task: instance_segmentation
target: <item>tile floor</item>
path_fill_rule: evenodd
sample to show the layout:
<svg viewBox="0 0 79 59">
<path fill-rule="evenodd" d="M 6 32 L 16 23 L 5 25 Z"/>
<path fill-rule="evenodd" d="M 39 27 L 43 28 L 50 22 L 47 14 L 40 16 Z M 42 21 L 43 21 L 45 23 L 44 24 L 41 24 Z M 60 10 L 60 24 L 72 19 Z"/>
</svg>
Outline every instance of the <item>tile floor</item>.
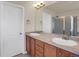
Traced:
<svg viewBox="0 0 79 59">
<path fill-rule="evenodd" d="M 23 53 L 19 54 L 13 57 L 33 57 L 28 54 L 21 54 Z"/>
</svg>

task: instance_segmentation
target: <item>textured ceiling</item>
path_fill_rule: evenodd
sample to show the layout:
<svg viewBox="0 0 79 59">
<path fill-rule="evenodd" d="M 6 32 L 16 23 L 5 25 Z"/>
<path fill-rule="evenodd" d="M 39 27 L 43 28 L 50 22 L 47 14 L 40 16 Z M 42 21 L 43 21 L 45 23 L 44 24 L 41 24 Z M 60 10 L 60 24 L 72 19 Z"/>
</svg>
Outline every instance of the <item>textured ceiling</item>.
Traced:
<svg viewBox="0 0 79 59">
<path fill-rule="evenodd" d="M 57 2 L 51 5 L 46 7 L 48 10 L 56 12 L 62 12 L 74 10 L 79 9 L 79 1 L 60 1 L 62 2 Z"/>
<path fill-rule="evenodd" d="M 29 2 L 28 0 L 28 2 L 24 1 L 7 1 L 9 2 L 21 5 L 23 5 Z"/>
<path fill-rule="evenodd" d="M 22 5 L 25 4 L 29 3 L 29 2 L 33 4 L 38 3 L 36 2 L 41 2 L 39 1 L 7 1 L 9 2 Z M 44 2 L 46 5 L 47 6 L 52 4 L 56 2 L 54 1 L 44 1 Z"/>
</svg>

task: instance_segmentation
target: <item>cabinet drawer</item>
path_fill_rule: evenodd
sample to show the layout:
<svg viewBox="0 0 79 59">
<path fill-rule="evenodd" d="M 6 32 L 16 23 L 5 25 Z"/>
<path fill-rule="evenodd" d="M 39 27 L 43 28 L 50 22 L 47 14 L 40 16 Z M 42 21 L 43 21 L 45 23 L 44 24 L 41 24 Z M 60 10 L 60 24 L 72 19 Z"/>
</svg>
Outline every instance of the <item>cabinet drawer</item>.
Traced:
<svg viewBox="0 0 79 59">
<path fill-rule="evenodd" d="M 43 57 L 44 56 L 43 53 L 40 52 L 36 50 L 36 52 L 35 56 L 39 57 Z"/>
<path fill-rule="evenodd" d="M 44 43 L 39 40 L 36 40 L 36 45 L 40 46 L 41 47 L 45 46 L 44 45 Z"/>
<path fill-rule="evenodd" d="M 36 46 L 36 51 L 38 51 L 42 53 L 43 53 L 43 48 L 37 45 Z"/>
</svg>

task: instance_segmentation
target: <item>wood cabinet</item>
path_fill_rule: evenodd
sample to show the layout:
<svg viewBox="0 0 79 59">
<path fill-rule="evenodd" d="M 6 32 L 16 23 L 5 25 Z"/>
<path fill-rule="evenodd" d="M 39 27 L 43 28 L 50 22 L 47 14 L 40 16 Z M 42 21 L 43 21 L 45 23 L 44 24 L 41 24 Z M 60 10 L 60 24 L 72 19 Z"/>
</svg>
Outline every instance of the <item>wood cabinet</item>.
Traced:
<svg viewBox="0 0 79 59">
<path fill-rule="evenodd" d="M 41 41 L 37 39 L 35 39 L 29 36 L 26 36 L 26 49 L 27 53 L 31 55 L 31 56 L 40 57 L 71 57 L 75 56 L 73 57 L 78 56 L 68 51 L 62 49 L 54 46 Z"/>
<path fill-rule="evenodd" d="M 35 43 L 36 43 L 35 46 L 35 56 L 42 57 L 44 56 L 44 43 L 42 41 L 38 40 L 36 40 Z"/>
<path fill-rule="evenodd" d="M 30 51 L 31 47 L 31 43 L 30 45 L 31 41 L 31 37 L 27 36 L 26 37 L 26 49 L 28 54 L 30 54 L 31 50 Z"/>
<path fill-rule="evenodd" d="M 57 48 L 56 51 L 56 56 L 58 57 L 62 56 L 61 50 L 62 51 L 60 48 Z"/>
<path fill-rule="evenodd" d="M 71 57 L 72 55 L 72 53 L 68 51 L 62 50 L 64 49 L 57 48 L 57 53 L 56 51 L 57 57 Z"/>
<path fill-rule="evenodd" d="M 31 56 L 35 56 L 35 41 L 32 37 L 31 39 L 30 42 L 31 40 L 30 45 L 31 43 L 30 49 L 31 51 L 30 52 Z"/>
<path fill-rule="evenodd" d="M 34 39 L 28 36 L 26 36 L 26 49 L 27 53 L 31 55 L 32 56 L 36 55 L 35 54 L 35 43 Z"/>
<path fill-rule="evenodd" d="M 44 56 L 47 57 L 56 57 L 56 47 L 48 44 L 46 43 L 45 42 L 44 51 Z"/>
<path fill-rule="evenodd" d="M 62 51 L 62 57 L 71 57 L 72 53 L 68 51 L 61 49 Z"/>
</svg>

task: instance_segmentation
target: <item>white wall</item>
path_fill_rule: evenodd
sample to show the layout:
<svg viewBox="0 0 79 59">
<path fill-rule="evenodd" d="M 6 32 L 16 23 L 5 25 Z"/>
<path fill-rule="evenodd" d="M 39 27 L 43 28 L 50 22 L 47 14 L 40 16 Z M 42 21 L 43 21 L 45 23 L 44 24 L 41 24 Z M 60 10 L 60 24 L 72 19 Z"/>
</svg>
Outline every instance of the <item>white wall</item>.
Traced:
<svg viewBox="0 0 79 59">
<path fill-rule="evenodd" d="M 25 32 L 31 32 L 31 31 L 44 31 L 44 28 L 43 27 L 44 27 L 44 25 L 47 25 L 49 27 L 46 29 L 46 31 L 51 32 L 52 29 L 52 26 L 51 26 L 51 19 L 52 18 L 51 15 L 55 16 L 55 13 L 48 10 L 47 8 L 36 9 L 33 7 L 33 5 L 35 2 L 28 2 L 27 4 L 24 4 L 24 7 L 25 9 L 24 10 L 26 11 L 24 12 L 25 13 L 24 15 L 25 15 L 25 23 L 24 24 L 26 25 L 24 27 L 25 28 Z M 30 20 L 30 23 L 28 24 L 26 23 L 27 21 L 26 20 Z M 43 25 L 43 22 L 42 21 L 45 21 Z M 48 21 L 46 22 L 46 20 Z M 45 13 L 45 14 L 42 14 Z M 45 14 L 47 14 L 45 15 Z M 45 22 L 46 22 L 46 23 Z M 45 27 L 46 28 L 46 27 Z"/>
<path fill-rule="evenodd" d="M 50 33 L 52 33 L 53 29 L 53 20 L 52 22 L 53 18 L 52 17 L 56 16 L 56 13 L 54 11 L 50 11 L 49 9 L 45 7 L 44 9 L 43 7 L 43 11 L 42 14 L 43 12 L 42 17 L 42 22 L 43 20 L 42 25 L 43 23 L 42 28 L 43 32 Z"/>
<path fill-rule="evenodd" d="M 47 13 L 43 13 L 43 25 L 42 29 L 43 27 L 43 32 L 50 33 L 52 32 L 52 19 L 51 15 Z"/>
<path fill-rule="evenodd" d="M 24 4 L 24 9 L 25 7 L 24 11 L 25 10 L 24 14 L 25 12 L 25 25 L 24 29 L 25 27 L 25 32 L 37 31 L 41 31 L 42 30 L 42 26 L 40 25 L 43 25 L 39 22 L 42 20 L 42 10 L 38 10 L 33 7 L 33 2 L 29 2 L 26 4 Z M 28 25 L 26 20 L 30 20 L 29 24 Z"/>
</svg>

